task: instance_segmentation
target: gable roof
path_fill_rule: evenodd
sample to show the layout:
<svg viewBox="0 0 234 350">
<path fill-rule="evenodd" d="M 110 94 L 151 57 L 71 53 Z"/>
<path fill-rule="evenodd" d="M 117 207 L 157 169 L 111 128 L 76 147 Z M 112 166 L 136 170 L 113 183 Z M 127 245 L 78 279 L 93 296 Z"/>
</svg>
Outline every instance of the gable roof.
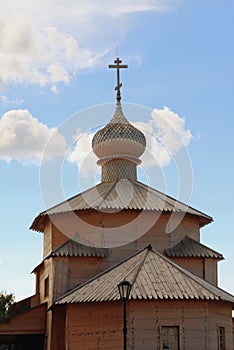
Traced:
<svg viewBox="0 0 234 350">
<path fill-rule="evenodd" d="M 118 181 L 103 182 L 87 190 L 39 214 L 35 219 L 30 228 L 39 231 L 43 232 L 45 222 L 48 216 L 69 212 L 87 210 L 93 209 L 98 210 L 106 210 L 113 209 L 122 210 L 126 209 L 135 210 L 146 210 L 185 213 L 197 216 L 199 218 L 200 226 L 206 225 L 212 221 L 211 217 L 167 195 L 140 182 L 126 179 L 122 179 Z"/>
<path fill-rule="evenodd" d="M 55 257 L 62 256 L 66 257 L 68 256 L 73 257 L 71 256 L 88 257 L 107 257 L 108 255 L 108 249 L 102 248 L 98 248 L 90 246 L 87 246 L 70 239 L 55 249 L 50 255 L 51 256 Z"/>
<path fill-rule="evenodd" d="M 57 300 L 55 304 L 79 303 L 84 302 L 93 302 L 114 301 L 120 299 L 117 286 L 122 280 L 128 280 L 132 285 L 130 299 L 179 300 L 221 300 L 234 303 L 234 296 L 207 282 L 171 261 L 161 254 L 153 250 L 150 246 L 136 253 L 123 261 L 69 292 Z"/>
<path fill-rule="evenodd" d="M 222 260 L 224 259 L 222 254 L 217 252 L 214 250 L 196 241 L 191 238 L 186 236 L 185 238 L 172 248 L 166 248 L 164 251 L 167 257 L 178 257 L 197 258 L 213 258 L 217 259 Z"/>
</svg>

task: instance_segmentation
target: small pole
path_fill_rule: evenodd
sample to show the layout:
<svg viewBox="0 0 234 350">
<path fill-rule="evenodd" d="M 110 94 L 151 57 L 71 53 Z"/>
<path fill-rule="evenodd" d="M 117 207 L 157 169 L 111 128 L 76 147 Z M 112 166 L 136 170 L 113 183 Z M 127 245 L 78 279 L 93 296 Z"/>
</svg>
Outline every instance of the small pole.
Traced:
<svg viewBox="0 0 234 350">
<path fill-rule="evenodd" d="M 118 288 L 120 297 L 123 303 L 123 350 L 127 350 L 127 323 L 126 310 L 127 300 L 129 299 L 131 291 L 132 286 L 130 282 L 125 280 L 118 284 Z"/>
<path fill-rule="evenodd" d="M 123 300 L 123 349 L 126 350 L 127 350 L 127 326 L 126 311 L 126 300 Z"/>
</svg>

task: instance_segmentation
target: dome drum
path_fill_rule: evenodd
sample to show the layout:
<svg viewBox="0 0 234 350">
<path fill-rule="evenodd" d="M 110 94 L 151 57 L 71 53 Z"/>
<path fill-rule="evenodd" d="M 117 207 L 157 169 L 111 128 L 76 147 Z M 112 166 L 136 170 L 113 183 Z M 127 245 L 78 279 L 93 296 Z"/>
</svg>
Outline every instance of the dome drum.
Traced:
<svg viewBox="0 0 234 350">
<path fill-rule="evenodd" d="M 114 159 L 109 161 L 102 165 L 102 182 L 106 182 L 119 180 L 122 179 L 129 179 L 135 181 L 137 180 L 137 173 L 136 164 L 133 163 L 126 159 Z"/>
</svg>

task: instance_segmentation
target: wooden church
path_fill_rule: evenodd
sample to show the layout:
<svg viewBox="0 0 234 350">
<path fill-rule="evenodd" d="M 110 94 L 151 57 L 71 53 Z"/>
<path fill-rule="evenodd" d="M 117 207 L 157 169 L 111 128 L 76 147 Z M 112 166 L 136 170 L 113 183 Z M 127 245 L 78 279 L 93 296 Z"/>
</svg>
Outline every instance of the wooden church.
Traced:
<svg viewBox="0 0 234 350">
<path fill-rule="evenodd" d="M 0 323 L 0 344 L 6 347 L 0 349 L 47 350 L 115 350 L 119 349 L 140 350 L 233 350 L 233 336 L 232 311 L 234 304 L 234 297 L 217 286 L 217 263 L 224 258 L 221 254 L 200 243 L 200 229 L 212 221 L 211 217 L 156 190 L 145 185 L 137 180 L 137 166 L 140 162 L 140 158 L 147 146 L 144 134 L 128 122 L 122 110 L 120 93 L 119 68 L 126 68 L 118 58 L 111 67 L 117 68 L 117 102 L 113 117 L 108 124 L 93 136 L 92 147 L 102 169 L 102 178 L 99 184 L 39 214 L 32 224 L 31 229 L 44 234 L 44 249 L 43 260 L 34 270 L 36 278 L 35 295 L 16 303 L 8 320 Z M 122 281 L 127 281 L 131 287 L 130 295 L 126 303 L 126 343 L 123 344 L 123 305 L 118 288 Z"/>
</svg>

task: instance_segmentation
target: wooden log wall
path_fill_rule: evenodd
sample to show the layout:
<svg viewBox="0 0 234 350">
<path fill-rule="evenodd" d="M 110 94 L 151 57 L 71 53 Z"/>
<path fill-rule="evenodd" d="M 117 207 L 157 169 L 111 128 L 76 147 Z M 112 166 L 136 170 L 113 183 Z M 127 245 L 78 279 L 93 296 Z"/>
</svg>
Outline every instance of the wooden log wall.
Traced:
<svg viewBox="0 0 234 350">
<path fill-rule="evenodd" d="M 225 327 L 226 341 L 226 350 L 233 350 L 233 340 L 231 312 L 231 306 L 226 304 L 221 305 L 215 302 L 199 301 L 130 301 L 128 304 L 127 316 L 128 324 L 128 349 L 135 350 L 143 350 L 161 349 L 162 335 L 161 337 L 162 326 L 179 326 L 180 340 L 180 350 L 211 350 L 218 349 L 218 326 Z M 107 303 L 73 304 L 68 305 L 68 309 L 66 321 L 66 350 L 97 350 L 122 349 L 122 302 Z"/>
</svg>

